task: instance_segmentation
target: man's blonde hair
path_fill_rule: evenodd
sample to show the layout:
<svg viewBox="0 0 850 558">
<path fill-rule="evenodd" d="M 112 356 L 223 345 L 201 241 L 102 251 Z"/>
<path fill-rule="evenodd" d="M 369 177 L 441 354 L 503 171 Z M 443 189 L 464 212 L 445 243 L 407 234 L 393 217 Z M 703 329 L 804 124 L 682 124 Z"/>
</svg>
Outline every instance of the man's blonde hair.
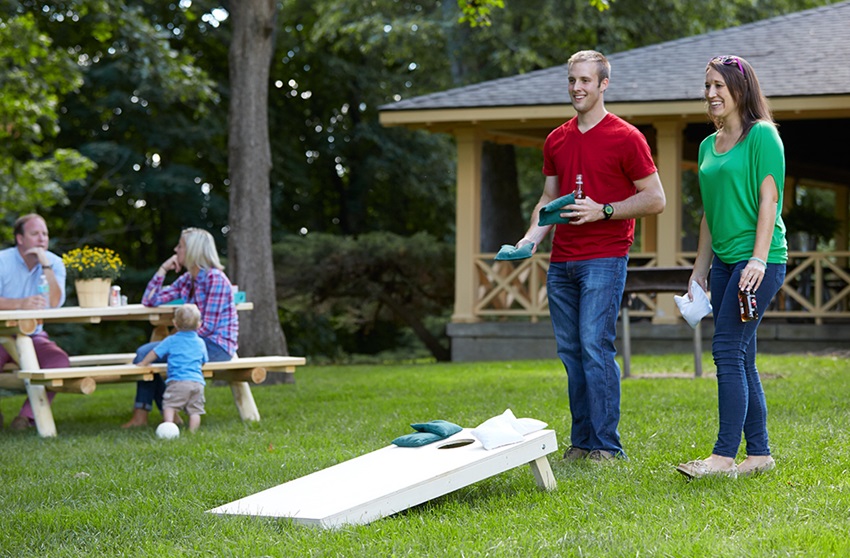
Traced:
<svg viewBox="0 0 850 558">
<path fill-rule="evenodd" d="M 220 262 L 217 252 L 213 236 L 207 231 L 199 228 L 188 228 L 182 231 L 182 236 L 185 242 L 186 247 L 186 251 L 184 259 L 184 266 L 190 270 L 195 266 L 201 269 L 209 270 L 212 267 L 223 271 L 224 267 Z"/>
<path fill-rule="evenodd" d="M 584 62 L 591 62 L 597 64 L 597 71 L 600 85 L 604 79 L 610 78 L 611 66 L 606 57 L 598 51 L 590 50 L 583 50 L 575 53 L 568 59 L 568 67 L 572 67 L 573 64 Z"/>
<path fill-rule="evenodd" d="M 174 323 L 179 331 L 191 331 L 199 329 L 201 321 L 201 316 L 198 307 L 194 304 L 185 304 L 178 307 L 174 313 Z"/>
</svg>

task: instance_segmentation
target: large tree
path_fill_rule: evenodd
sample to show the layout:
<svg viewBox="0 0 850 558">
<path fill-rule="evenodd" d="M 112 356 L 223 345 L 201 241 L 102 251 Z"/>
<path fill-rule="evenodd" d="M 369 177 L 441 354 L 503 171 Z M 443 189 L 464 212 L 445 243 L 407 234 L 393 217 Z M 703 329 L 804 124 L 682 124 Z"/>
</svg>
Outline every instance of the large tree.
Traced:
<svg viewBox="0 0 850 558">
<path fill-rule="evenodd" d="M 284 335 L 278 318 L 271 247 L 271 216 L 270 191 L 271 151 L 268 126 L 268 95 L 269 73 L 274 46 L 277 0 L 240 0 L 231 5 L 232 35 L 229 54 L 230 104 L 228 127 L 228 155 L 230 186 L 230 214 L 229 247 L 231 273 L 237 284 L 252 295 L 254 311 L 243 316 L 240 325 L 240 353 L 249 356 L 259 354 L 288 354 Z"/>
</svg>

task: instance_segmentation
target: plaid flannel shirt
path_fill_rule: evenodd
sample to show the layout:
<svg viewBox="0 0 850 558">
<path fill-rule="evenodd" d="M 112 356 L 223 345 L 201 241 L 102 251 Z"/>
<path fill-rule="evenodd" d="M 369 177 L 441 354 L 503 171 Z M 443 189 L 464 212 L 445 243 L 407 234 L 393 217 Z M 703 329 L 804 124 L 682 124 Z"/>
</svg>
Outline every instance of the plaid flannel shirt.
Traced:
<svg viewBox="0 0 850 558">
<path fill-rule="evenodd" d="M 226 275 L 220 270 L 213 268 L 207 270 L 201 269 L 194 281 L 190 273 L 184 273 L 168 286 L 163 286 L 164 277 L 155 275 L 148 283 L 142 301 L 144 306 L 158 306 L 181 297 L 186 303 L 193 303 L 198 306 L 202 319 L 202 324 L 198 331 L 198 335 L 216 344 L 232 356 L 236 353 L 238 336 L 238 318 L 233 297 L 232 286 Z"/>
</svg>

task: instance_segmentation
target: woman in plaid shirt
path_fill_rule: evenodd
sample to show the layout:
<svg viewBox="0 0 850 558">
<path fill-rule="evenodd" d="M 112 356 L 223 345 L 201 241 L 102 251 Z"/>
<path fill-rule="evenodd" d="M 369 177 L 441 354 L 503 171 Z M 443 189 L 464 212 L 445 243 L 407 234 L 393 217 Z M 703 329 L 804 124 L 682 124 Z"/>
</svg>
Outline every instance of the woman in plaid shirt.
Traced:
<svg viewBox="0 0 850 558">
<path fill-rule="evenodd" d="M 197 334 L 205 341 L 210 361 L 228 361 L 237 353 L 238 319 L 234 301 L 231 283 L 223 271 L 212 235 L 203 229 L 190 228 L 183 231 L 172 256 L 163 263 L 147 285 L 142 301 L 144 306 L 158 306 L 178 299 L 197 305 L 201 313 L 202 322 Z M 124 424 L 125 428 L 147 425 L 148 416 L 154 402 L 162 410 L 162 398 L 165 388 L 164 379 L 156 374 L 153 381 L 138 381 L 133 415 L 130 421 Z M 150 342 L 139 348 L 134 362 L 140 362 L 159 342 Z M 170 286 L 163 286 L 164 279 L 168 271 L 178 272 L 185 268 L 184 272 Z"/>
</svg>

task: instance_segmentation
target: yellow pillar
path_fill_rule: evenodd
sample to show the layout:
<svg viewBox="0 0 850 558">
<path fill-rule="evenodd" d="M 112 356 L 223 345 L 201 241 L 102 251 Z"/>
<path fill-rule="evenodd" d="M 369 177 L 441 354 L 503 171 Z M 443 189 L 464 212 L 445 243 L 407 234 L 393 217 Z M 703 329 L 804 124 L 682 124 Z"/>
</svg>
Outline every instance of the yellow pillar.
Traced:
<svg viewBox="0 0 850 558">
<path fill-rule="evenodd" d="M 672 267 L 678 265 L 678 256 L 681 250 L 681 233 L 682 229 L 681 218 L 682 210 L 681 181 L 684 121 L 655 121 L 654 125 L 657 133 L 657 166 L 666 197 L 666 209 L 657 217 L 656 237 L 657 267 Z M 677 323 L 679 316 L 671 294 L 657 294 L 656 314 L 653 319 L 653 323 L 664 324 Z"/>
<path fill-rule="evenodd" d="M 480 252 L 481 206 L 481 169 L 482 139 L 475 129 L 467 128 L 456 131 L 457 154 L 456 219 L 455 304 L 451 322 L 473 322 L 478 320 L 473 311 L 476 298 L 477 280 L 474 261 Z"/>
</svg>

